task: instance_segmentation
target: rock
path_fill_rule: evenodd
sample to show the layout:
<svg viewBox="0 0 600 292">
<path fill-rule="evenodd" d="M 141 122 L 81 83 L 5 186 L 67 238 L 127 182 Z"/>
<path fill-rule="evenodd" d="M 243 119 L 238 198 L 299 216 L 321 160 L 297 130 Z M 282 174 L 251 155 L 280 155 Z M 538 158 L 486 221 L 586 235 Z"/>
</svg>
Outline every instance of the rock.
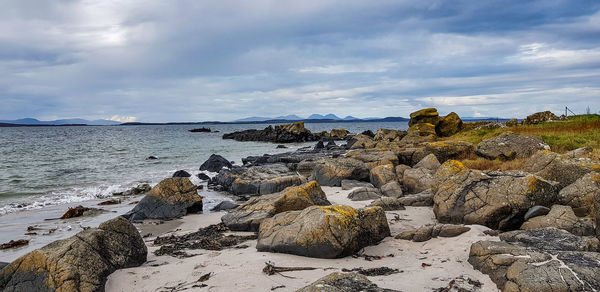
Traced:
<svg viewBox="0 0 600 292">
<path fill-rule="evenodd" d="M 210 211 L 215 212 L 230 210 L 239 207 L 239 204 L 236 203 L 231 201 L 222 201 L 214 207 L 210 209 Z"/>
<path fill-rule="evenodd" d="M 382 165 L 374 167 L 370 171 L 370 180 L 373 185 L 378 188 L 390 182 L 397 181 L 397 178 L 395 173 L 395 169 L 393 164 L 385 164 L 387 165 Z"/>
<path fill-rule="evenodd" d="M 253 129 L 230 133 L 223 135 L 223 139 L 233 139 L 237 141 L 261 141 L 279 143 L 307 142 L 312 141 L 316 141 L 320 138 L 304 127 L 304 122 L 296 122 L 291 124 L 277 125 L 275 127 L 269 126 L 262 130 Z"/>
<path fill-rule="evenodd" d="M 21 239 L 19 240 L 10 240 L 9 242 L 0 244 L 0 250 L 10 249 L 15 248 L 21 247 L 29 244 L 29 240 Z"/>
<path fill-rule="evenodd" d="M 590 237 L 584 237 L 576 236 L 566 231 L 553 228 L 543 228 L 531 230 L 506 232 L 499 235 L 502 242 L 492 241 L 480 241 L 473 244 L 470 249 L 469 262 L 476 269 L 489 276 L 501 291 L 590 291 L 600 289 L 600 280 L 597 276 L 600 272 L 600 259 L 598 238 Z"/>
<path fill-rule="evenodd" d="M 208 174 L 202 173 L 198 173 L 197 176 L 200 180 L 207 181 L 211 179 L 210 176 L 206 175 Z"/>
<path fill-rule="evenodd" d="M 449 160 L 442 165 L 435 174 L 436 179 L 433 184 L 434 196 L 434 203 L 433 210 L 439 222 L 444 223 L 478 224 L 487 226 L 492 229 L 511 230 L 519 228 L 523 222 L 523 217 L 529 208 L 536 205 L 549 206 L 555 199 L 558 192 L 558 183 L 545 180 L 541 177 L 526 173 L 518 172 L 483 172 L 469 169 L 459 162 L 454 160 Z"/>
<path fill-rule="evenodd" d="M 325 148 L 328 149 L 332 149 L 338 146 L 337 145 L 335 142 L 336 141 L 331 140 L 326 144 Z"/>
<path fill-rule="evenodd" d="M 565 230 L 577 235 L 584 236 L 591 235 L 595 235 L 595 228 L 593 220 L 590 218 L 578 218 L 575 214 L 570 206 L 554 205 L 547 215 L 535 217 L 528 220 L 520 227 L 524 230 L 531 229 L 535 229 L 549 227 L 553 227 Z"/>
<path fill-rule="evenodd" d="M 321 141 L 318 141 L 316 145 L 314 147 L 315 150 L 322 149 L 326 148 L 325 147 L 323 140 L 319 140 Z"/>
<path fill-rule="evenodd" d="M 9 265 L 11 263 L 4 262 L 0 262 L 0 270 L 1 270 L 5 267 Z"/>
<path fill-rule="evenodd" d="M 187 131 L 195 133 L 200 132 L 205 133 L 203 132 L 210 133 L 212 129 L 203 127 L 201 128 L 191 129 Z"/>
<path fill-rule="evenodd" d="M 433 199 L 434 195 L 431 189 L 429 189 L 417 194 L 407 195 L 400 198 L 399 199 L 400 202 L 405 206 L 433 206 Z"/>
<path fill-rule="evenodd" d="M 156 160 L 159 158 L 155 156 L 149 156 L 145 159 L 148 160 Z"/>
<path fill-rule="evenodd" d="M 340 186 L 342 180 L 346 179 L 364 181 L 369 181 L 369 170 L 363 162 L 352 158 L 338 158 L 336 159 L 326 159 L 320 164 L 315 166 L 312 176 L 319 184 L 326 186 Z"/>
<path fill-rule="evenodd" d="M 558 203 L 562 205 L 567 205 L 576 208 L 583 208 L 585 214 L 590 212 L 594 202 L 594 194 L 600 193 L 600 173 L 596 172 L 590 172 L 585 175 L 561 190 L 558 195 Z"/>
<path fill-rule="evenodd" d="M 330 137 L 335 138 L 344 138 L 348 135 L 348 131 L 342 128 L 340 129 L 332 129 L 330 133 Z"/>
<path fill-rule="evenodd" d="M 423 147 L 418 148 L 406 149 L 400 153 L 400 163 L 411 165 L 414 165 L 430 154 L 434 154 L 440 163 L 442 163 L 450 159 L 461 160 L 474 154 L 474 147 L 471 143 L 460 141 L 440 141 L 436 142 L 431 142 L 425 143 Z"/>
<path fill-rule="evenodd" d="M 352 200 L 353 201 L 357 201 L 372 200 L 380 198 L 382 195 L 379 189 L 376 188 L 362 187 L 354 190 L 348 194 L 348 198 Z"/>
<path fill-rule="evenodd" d="M 515 118 L 512 119 L 507 121 L 506 121 L 505 125 L 508 127 L 514 127 L 518 125 L 519 123 L 517 119 Z"/>
<path fill-rule="evenodd" d="M 374 187 L 371 183 L 353 180 L 347 180 L 345 179 L 341 181 L 341 184 L 342 190 L 348 190 L 359 187 L 367 187 L 374 188 Z"/>
<path fill-rule="evenodd" d="M 396 165 L 398 164 L 398 156 L 391 151 L 378 149 L 362 149 L 358 150 L 353 150 L 348 152 L 345 157 L 354 159 L 359 160 L 365 163 L 368 168 L 372 168 L 381 165 L 391 164 Z"/>
<path fill-rule="evenodd" d="M 380 190 L 381 190 L 383 196 L 387 197 L 398 198 L 403 196 L 403 191 L 401 186 L 398 181 L 393 181 L 381 186 Z"/>
<path fill-rule="evenodd" d="M 221 220 L 229 229 L 237 231 L 257 231 L 260 225 L 264 220 L 282 212 L 298 210 L 302 210 L 307 207 L 317 205 L 321 206 L 332 205 L 327 199 L 319 184 L 315 181 L 311 181 L 300 186 L 287 188 L 281 192 L 252 198 L 221 218 Z"/>
<path fill-rule="evenodd" d="M 394 142 L 398 142 L 408 133 L 405 131 L 393 130 L 389 129 L 385 129 L 381 128 L 381 129 L 377 130 L 376 134 L 373 136 L 373 140 L 378 141 Z"/>
<path fill-rule="evenodd" d="M 543 206 L 542 206 L 537 205 L 532 207 L 525 213 L 524 218 L 525 221 L 530 220 L 528 219 L 533 218 L 539 216 L 543 216 L 549 213 L 550 212 L 550 208 Z"/>
<path fill-rule="evenodd" d="M 414 125 L 409 128 L 406 136 L 404 136 L 400 142 L 403 145 L 416 144 L 420 144 L 426 142 L 432 142 L 436 140 L 435 124 L 426 123 L 419 123 Z"/>
<path fill-rule="evenodd" d="M 222 156 L 214 154 L 213 154 L 200 166 L 199 170 L 202 171 L 218 172 L 223 168 L 232 168 L 232 164 L 225 158 Z"/>
<path fill-rule="evenodd" d="M 401 164 L 401 165 L 396 166 L 395 171 L 397 177 L 399 182 L 403 182 L 404 174 L 404 173 L 407 169 L 411 169 L 411 167 L 410 166 Z"/>
<path fill-rule="evenodd" d="M 375 284 L 368 280 L 366 276 L 355 273 L 340 273 L 336 272 L 321 278 L 315 282 L 296 291 L 297 292 L 346 292 L 357 291 L 380 292 L 397 292 L 395 290 L 380 288 Z"/>
<path fill-rule="evenodd" d="M 88 216 L 93 216 L 97 215 L 102 212 L 104 210 L 93 208 L 84 207 L 80 205 L 73 208 L 69 208 L 60 218 L 61 219 L 68 219 L 77 217 Z"/>
<path fill-rule="evenodd" d="M 411 127 L 416 124 L 422 123 L 426 123 L 433 124 L 434 126 L 438 124 L 439 123 L 441 119 L 438 114 L 437 109 L 433 108 L 427 108 L 411 113 L 410 116 L 409 127 Z"/>
<path fill-rule="evenodd" d="M 288 147 L 284 145 L 280 144 L 281 145 L 277 145 L 276 149 L 287 149 Z"/>
<path fill-rule="evenodd" d="M 424 168 L 412 168 L 404 171 L 403 182 L 405 188 L 409 194 L 419 193 L 425 190 L 432 188 L 434 183 L 434 171 Z"/>
<path fill-rule="evenodd" d="M 544 122 L 553 121 L 557 121 L 561 120 L 560 118 L 549 111 L 544 111 L 546 112 L 540 112 L 527 116 L 527 118 L 522 121 L 523 125 L 528 125 L 539 124 Z"/>
<path fill-rule="evenodd" d="M 442 237 L 455 237 L 464 233 L 470 231 L 471 228 L 463 225 L 441 224 L 430 225 L 424 226 L 414 230 L 403 232 L 396 236 L 395 239 L 411 240 L 417 242 L 421 242 L 429 240 L 433 238 Z"/>
<path fill-rule="evenodd" d="M 107 200 L 99 203 L 97 204 L 101 206 L 110 205 L 114 205 L 122 203 L 120 199 L 109 199 L 111 200 Z"/>
<path fill-rule="evenodd" d="M 186 177 L 191 177 L 191 174 L 184 170 L 179 170 L 174 173 L 172 177 L 183 177 L 181 178 L 185 177 L 188 178 Z"/>
<path fill-rule="evenodd" d="M 566 152 L 563 156 L 567 158 L 584 158 L 589 155 L 593 152 L 593 148 L 589 147 L 582 147 Z"/>
<path fill-rule="evenodd" d="M 225 169 L 220 171 L 209 183 L 222 186 L 224 190 L 228 191 L 236 195 L 249 195 L 253 196 L 258 195 L 279 192 L 290 186 L 299 185 L 306 182 L 304 178 L 292 171 L 283 163 L 256 166 L 235 168 L 229 170 Z"/>
<path fill-rule="evenodd" d="M 150 185 L 148 184 L 141 184 L 131 189 L 124 192 L 118 192 L 111 194 L 114 196 L 132 196 L 144 194 L 150 191 L 151 189 Z"/>
<path fill-rule="evenodd" d="M 361 134 L 360 134 L 353 136 L 349 143 L 351 143 L 351 149 L 367 149 L 374 148 L 377 144 L 377 142 L 373 140 L 373 137 Z"/>
<path fill-rule="evenodd" d="M 379 207 L 360 209 L 356 210 L 348 206 L 313 206 L 300 211 L 293 211 L 281 213 L 264 220 L 260 227 L 257 245 L 257 250 L 265 252 L 279 252 L 318 258 L 338 258 L 350 255 L 365 247 L 376 243 L 391 234 L 384 211 Z"/>
<path fill-rule="evenodd" d="M 52 242 L 44 247 L 33 251 L 17 259 L 0 271 L 0 291 L 103 291 L 107 277 L 115 270 L 139 266 L 145 262 L 147 257 L 147 249 L 141 237 L 134 226 L 122 217 L 118 217 L 101 224 L 98 228 L 92 228 L 84 230 L 69 238 Z"/>
<path fill-rule="evenodd" d="M 529 136 L 511 133 L 504 133 L 496 137 L 484 140 L 478 144 L 475 150 L 475 153 L 480 156 L 489 159 L 511 160 L 517 158 L 523 158 L 530 157 L 539 150 L 548 150 L 551 148 L 539 137 Z"/>
<path fill-rule="evenodd" d="M 122 216 L 132 221 L 136 221 L 148 219 L 154 219 L 169 220 L 181 217 L 189 213 L 197 213 L 202 211 L 202 197 L 198 195 L 196 186 L 187 178 L 166 178 L 150 190 L 146 196 L 130 211 Z"/>
<path fill-rule="evenodd" d="M 367 206 L 370 207 L 380 207 L 385 211 L 389 211 L 406 210 L 400 199 L 388 197 L 383 197 L 378 199 L 377 199 L 372 202 Z"/>
<path fill-rule="evenodd" d="M 364 131 L 360 134 L 367 136 L 371 138 L 374 138 L 375 136 L 375 134 L 370 130 L 366 130 Z"/>
<path fill-rule="evenodd" d="M 440 163 L 434 154 L 430 154 L 424 158 L 416 164 L 413 168 L 424 168 L 433 171 L 437 171 L 437 170 L 441 165 Z"/>
<path fill-rule="evenodd" d="M 486 121 L 486 122 L 474 128 L 476 129 L 473 130 L 489 130 L 501 128 L 506 128 L 505 124 L 499 122 L 491 121 Z"/>
<path fill-rule="evenodd" d="M 448 137 L 453 135 L 459 132 L 462 128 L 463 123 L 459 116 L 456 113 L 452 112 L 446 116 L 447 117 L 442 118 L 436 126 L 436 131 L 438 136 L 443 137 Z"/>
<path fill-rule="evenodd" d="M 593 171 L 600 172 L 600 162 L 589 160 L 591 159 L 571 158 L 549 151 L 539 151 L 529 158 L 523 169 L 523 171 L 535 174 L 545 179 L 560 182 L 559 188 L 563 188 L 573 183 L 588 173 Z"/>
</svg>

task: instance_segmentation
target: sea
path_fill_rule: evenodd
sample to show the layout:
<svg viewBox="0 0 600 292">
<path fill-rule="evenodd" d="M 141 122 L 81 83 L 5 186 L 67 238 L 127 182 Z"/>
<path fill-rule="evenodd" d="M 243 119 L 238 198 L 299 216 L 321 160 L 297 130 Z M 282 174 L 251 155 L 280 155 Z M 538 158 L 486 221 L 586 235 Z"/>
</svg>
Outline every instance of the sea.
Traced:
<svg viewBox="0 0 600 292">
<path fill-rule="evenodd" d="M 27 210 L 33 210 L 100 199 L 108 199 L 116 192 L 124 191 L 143 183 L 155 184 L 179 170 L 185 170 L 192 174 L 192 182 L 199 184 L 195 175 L 199 173 L 199 166 L 212 154 L 219 154 L 239 165 L 243 157 L 292 151 L 302 147 L 311 146 L 316 142 L 287 144 L 288 149 L 277 149 L 277 144 L 264 142 L 241 142 L 221 139 L 224 133 L 250 129 L 263 129 L 270 124 L 211 124 L 205 125 L 147 125 L 113 126 L 10 127 L 0 129 L 0 224 L 4 215 Z M 306 123 L 306 127 L 313 132 L 328 131 L 332 129 L 344 128 L 353 133 L 382 128 L 406 130 L 408 126 L 406 122 L 344 122 L 340 123 Z M 205 209 L 222 201 L 222 194 L 212 192 L 204 195 L 208 204 Z M 217 132 L 207 133 L 192 133 L 187 130 L 199 127 L 208 127 Z M 148 156 L 156 156 L 157 160 L 148 160 Z"/>
</svg>

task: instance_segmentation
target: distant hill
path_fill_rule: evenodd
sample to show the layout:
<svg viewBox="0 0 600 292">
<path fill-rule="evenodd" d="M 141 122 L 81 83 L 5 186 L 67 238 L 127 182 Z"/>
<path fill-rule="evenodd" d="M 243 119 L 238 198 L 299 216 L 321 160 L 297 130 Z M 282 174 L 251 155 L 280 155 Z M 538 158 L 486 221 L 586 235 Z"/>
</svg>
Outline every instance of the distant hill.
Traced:
<svg viewBox="0 0 600 292">
<path fill-rule="evenodd" d="M 318 114 L 314 114 L 310 115 L 307 119 L 309 120 L 313 119 L 318 120 L 326 119 L 331 120 L 340 120 L 342 119 L 335 115 L 330 113 L 331 114 L 324 115 Z"/>
<path fill-rule="evenodd" d="M 117 125 L 121 124 L 120 122 L 108 120 L 88 120 L 76 118 L 72 119 L 64 119 L 49 121 L 42 121 L 32 118 L 22 118 L 24 119 L 10 120 L 0 120 L 0 123 L 10 124 L 25 125 L 68 125 L 77 124 L 82 125 L 80 124 L 89 125 Z"/>
<path fill-rule="evenodd" d="M 342 119 L 348 121 L 351 120 L 359 120 L 361 119 L 351 116 L 347 116 Z"/>
<path fill-rule="evenodd" d="M 247 118 L 246 118 L 235 120 L 235 122 L 252 122 L 263 121 L 270 120 L 273 118 L 263 117 L 249 117 Z"/>
<path fill-rule="evenodd" d="M 291 120 L 300 120 L 304 119 L 296 115 L 287 115 L 285 116 L 280 116 L 273 119 Z"/>
</svg>

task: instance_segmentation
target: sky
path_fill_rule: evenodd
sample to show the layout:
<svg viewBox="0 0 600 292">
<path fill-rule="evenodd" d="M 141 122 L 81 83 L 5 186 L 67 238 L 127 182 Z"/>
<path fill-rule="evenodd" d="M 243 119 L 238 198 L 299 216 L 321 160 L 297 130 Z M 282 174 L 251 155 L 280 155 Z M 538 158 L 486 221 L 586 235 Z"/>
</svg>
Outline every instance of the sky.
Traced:
<svg viewBox="0 0 600 292">
<path fill-rule="evenodd" d="M 600 111 L 600 0 L 568 0 L 513 1 L 431 0 L 399 1 L 311 0 L 293 1 L 271 0 L 235 1 L 174 0 L 170 1 L 106 0 L 1 0 L 0 19 L 0 120 L 30 117 L 46 120 L 65 118 L 107 119 L 146 122 L 232 120 L 253 116 L 272 117 L 291 114 L 307 116 L 313 113 L 363 117 L 407 116 L 414 110 L 435 106 L 442 115 L 453 111 L 462 116 L 523 117 L 538 111 L 551 110 L 558 114 L 567 106 L 577 113 Z"/>
</svg>

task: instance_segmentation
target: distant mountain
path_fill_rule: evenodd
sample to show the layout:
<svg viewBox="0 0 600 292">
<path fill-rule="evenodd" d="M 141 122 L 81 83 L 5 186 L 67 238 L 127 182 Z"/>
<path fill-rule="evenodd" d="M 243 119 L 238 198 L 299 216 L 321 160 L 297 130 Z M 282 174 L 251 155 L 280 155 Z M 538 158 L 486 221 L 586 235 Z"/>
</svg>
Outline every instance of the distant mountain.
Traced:
<svg viewBox="0 0 600 292">
<path fill-rule="evenodd" d="M 350 120 L 359 120 L 361 119 L 351 116 L 347 116 L 342 119 L 347 121 Z"/>
<path fill-rule="evenodd" d="M 88 120 L 76 118 L 72 119 L 63 119 L 51 121 L 42 121 L 32 118 L 22 118 L 24 119 L 10 120 L 0 120 L 0 123 L 4 123 L 24 125 L 63 125 L 74 124 L 97 125 L 117 125 L 121 124 L 120 122 L 108 120 Z"/>
<path fill-rule="evenodd" d="M 335 115 L 330 113 L 331 114 L 324 115 L 318 114 L 314 114 L 310 115 L 307 119 L 311 120 L 312 119 L 325 119 L 336 120 L 340 120 L 342 119 Z"/>
<path fill-rule="evenodd" d="M 275 119 L 292 120 L 300 120 L 304 119 L 296 115 L 287 115 L 285 116 L 280 116 L 275 118 Z"/>
<path fill-rule="evenodd" d="M 248 122 L 265 121 L 270 120 L 273 118 L 261 117 L 249 117 L 247 118 L 246 118 L 235 120 L 235 122 Z"/>
</svg>

